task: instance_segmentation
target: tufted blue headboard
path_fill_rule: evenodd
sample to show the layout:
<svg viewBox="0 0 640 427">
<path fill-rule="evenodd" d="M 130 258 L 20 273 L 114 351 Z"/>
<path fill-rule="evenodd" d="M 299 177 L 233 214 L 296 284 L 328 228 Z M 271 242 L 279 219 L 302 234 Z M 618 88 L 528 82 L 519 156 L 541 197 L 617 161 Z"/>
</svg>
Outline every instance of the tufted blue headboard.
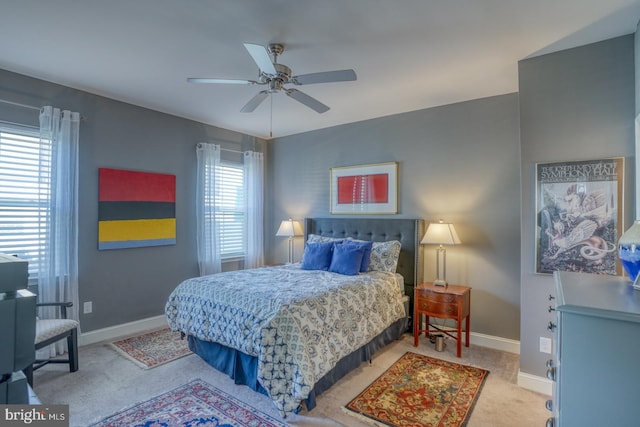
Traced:
<svg viewBox="0 0 640 427">
<path fill-rule="evenodd" d="M 381 241 L 398 240 L 401 244 L 401 250 L 397 270 L 405 279 L 405 286 L 412 290 L 414 285 L 422 280 L 423 274 L 422 270 L 423 258 L 423 252 L 420 243 L 425 231 L 424 221 L 419 219 L 397 219 L 340 218 L 305 218 L 305 243 L 309 234 L 315 234 L 323 236 L 344 238 L 349 237 L 361 240 Z"/>
</svg>

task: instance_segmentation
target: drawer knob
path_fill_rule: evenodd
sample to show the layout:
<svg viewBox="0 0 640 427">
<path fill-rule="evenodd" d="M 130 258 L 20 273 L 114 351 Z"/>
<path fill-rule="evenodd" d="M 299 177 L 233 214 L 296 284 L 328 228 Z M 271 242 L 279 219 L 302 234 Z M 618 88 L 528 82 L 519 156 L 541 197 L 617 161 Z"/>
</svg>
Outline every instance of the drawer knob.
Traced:
<svg viewBox="0 0 640 427">
<path fill-rule="evenodd" d="M 550 411 L 553 411 L 553 403 L 550 399 L 546 401 L 545 404 L 546 409 Z"/>
<path fill-rule="evenodd" d="M 554 367 L 550 367 L 552 368 L 547 369 L 546 373 L 546 377 L 550 380 L 555 381 L 556 377 L 556 370 Z"/>
<path fill-rule="evenodd" d="M 549 322 L 549 323 L 547 327 L 548 330 L 550 331 L 554 331 L 556 328 L 556 324 L 550 321 Z"/>
<path fill-rule="evenodd" d="M 456 312 L 457 311 L 452 308 L 450 307 L 446 309 L 447 313 L 452 314 Z"/>
</svg>

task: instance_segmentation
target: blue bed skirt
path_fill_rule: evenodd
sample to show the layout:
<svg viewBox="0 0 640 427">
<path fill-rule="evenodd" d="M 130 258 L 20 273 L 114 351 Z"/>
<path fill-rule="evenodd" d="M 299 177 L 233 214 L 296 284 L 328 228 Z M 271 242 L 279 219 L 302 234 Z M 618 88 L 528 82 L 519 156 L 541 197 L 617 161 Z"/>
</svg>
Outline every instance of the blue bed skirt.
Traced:
<svg viewBox="0 0 640 427">
<path fill-rule="evenodd" d="M 238 384 L 245 385 L 256 391 L 266 395 L 266 391 L 259 383 L 257 379 L 257 358 L 231 348 L 216 343 L 204 341 L 188 335 L 188 342 L 190 350 L 197 354 L 209 364 L 218 370 L 226 374 Z M 335 383 L 349 372 L 358 367 L 362 362 L 371 360 L 374 353 L 391 342 L 400 338 L 407 329 L 408 325 L 408 319 L 404 318 L 397 321 L 363 347 L 341 359 L 335 367 L 319 380 L 305 402 L 307 410 L 313 409 L 316 405 L 316 396 L 327 390 Z"/>
</svg>

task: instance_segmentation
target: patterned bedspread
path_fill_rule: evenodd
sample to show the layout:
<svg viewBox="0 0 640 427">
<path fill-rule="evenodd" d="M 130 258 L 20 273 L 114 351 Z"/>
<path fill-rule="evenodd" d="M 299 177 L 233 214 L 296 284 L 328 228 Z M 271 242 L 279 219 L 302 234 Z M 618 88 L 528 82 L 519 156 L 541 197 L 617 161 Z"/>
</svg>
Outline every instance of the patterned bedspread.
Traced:
<svg viewBox="0 0 640 427">
<path fill-rule="evenodd" d="M 189 279 L 181 283 L 169 297 L 165 310 L 170 327 L 203 340 L 214 341 L 258 358 L 258 380 L 273 400 L 283 416 L 297 410 L 301 401 L 307 398 L 315 383 L 336 365 L 339 360 L 367 343 L 395 321 L 406 316 L 394 273 L 375 271 L 355 276 L 347 276 L 329 272 L 302 270 L 298 264 L 221 273 Z"/>
</svg>

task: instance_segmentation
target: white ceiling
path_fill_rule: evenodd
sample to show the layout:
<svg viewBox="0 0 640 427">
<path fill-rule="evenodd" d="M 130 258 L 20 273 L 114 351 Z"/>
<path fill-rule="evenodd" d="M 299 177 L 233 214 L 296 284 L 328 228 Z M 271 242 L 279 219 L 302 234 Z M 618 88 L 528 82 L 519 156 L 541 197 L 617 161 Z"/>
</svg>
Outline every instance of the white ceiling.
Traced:
<svg viewBox="0 0 640 427">
<path fill-rule="evenodd" d="M 111 98 L 263 138 L 276 137 L 430 107 L 517 91 L 517 61 L 528 57 L 633 33 L 640 17 L 640 0 L 207 0 L 0 0 L 0 68 L 39 78 Z M 242 44 L 246 42 L 266 45 L 271 42 L 285 43 L 285 51 L 278 61 L 291 67 L 293 75 L 352 68 L 358 75 L 357 81 L 299 86 L 300 90 L 332 108 L 321 115 L 281 93 L 273 95 L 252 113 L 238 112 L 263 86 L 225 85 L 198 85 L 186 83 L 186 77 L 257 79 L 257 67 Z"/>
</svg>

